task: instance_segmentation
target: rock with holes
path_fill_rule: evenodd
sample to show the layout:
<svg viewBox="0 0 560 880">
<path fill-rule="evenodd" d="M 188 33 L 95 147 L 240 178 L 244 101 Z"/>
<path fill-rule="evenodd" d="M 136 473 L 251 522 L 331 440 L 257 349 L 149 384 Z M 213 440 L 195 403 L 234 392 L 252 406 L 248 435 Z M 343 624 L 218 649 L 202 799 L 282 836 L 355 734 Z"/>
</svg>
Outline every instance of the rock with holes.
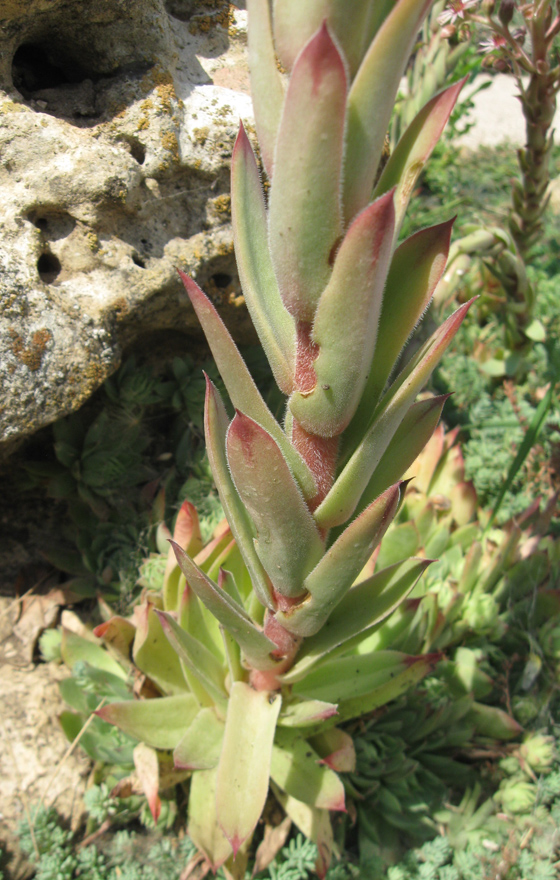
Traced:
<svg viewBox="0 0 560 880">
<path fill-rule="evenodd" d="M 252 338 L 237 286 L 229 217 L 229 162 L 240 117 L 252 122 L 244 46 L 246 13 L 219 0 L 117 0 L 0 0 L 0 369 L 0 456 L 19 440 L 80 405 L 119 364 L 124 350 L 149 348 L 155 333 L 169 329 L 196 334 L 199 328 L 178 280 L 176 266 L 194 275 L 223 310 L 224 317 L 241 340 Z"/>
</svg>

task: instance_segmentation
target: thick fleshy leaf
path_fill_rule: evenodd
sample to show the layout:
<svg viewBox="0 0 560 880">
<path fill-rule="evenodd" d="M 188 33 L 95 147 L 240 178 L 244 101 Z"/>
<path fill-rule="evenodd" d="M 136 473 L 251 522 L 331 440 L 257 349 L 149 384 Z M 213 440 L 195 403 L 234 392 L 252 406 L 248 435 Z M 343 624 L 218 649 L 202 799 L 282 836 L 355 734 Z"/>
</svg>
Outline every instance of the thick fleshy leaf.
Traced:
<svg viewBox="0 0 560 880">
<path fill-rule="evenodd" d="M 203 687 L 217 702 L 223 702 L 227 697 L 224 679 L 224 668 L 213 654 L 199 641 L 189 633 L 182 629 L 173 617 L 167 612 L 157 611 L 163 631 L 182 662 L 192 675 L 196 676 Z"/>
<path fill-rule="evenodd" d="M 157 752 L 142 741 L 135 748 L 133 754 L 136 773 L 147 800 L 154 822 L 157 823 L 161 809 L 161 802 L 159 796 L 159 765 Z"/>
<path fill-rule="evenodd" d="M 402 477 L 412 466 L 430 438 L 439 421 L 444 403 L 450 395 L 446 394 L 417 402 L 410 407 L 383 455 L 361 497 L 360 508 L 370 503 L 388 487 Z M 411 472 L 411 477 L 416 476 Z"/>
<path fill-rule="evenodd" d="M 307 432 L 327 437 L 340 435 L 355 413 L 365 387 L 376 344 L 384 288 L 392 252 L 394 211 L 391 192 L 369 206 L 357 217 L 348 230 L 336 257 L 331 277 L 318 303 L 311 338 L 319 353 L 312 365 L 317 381 L 313 391 L 295 391 L 289 402 L 290 411 Z"/>
<path fill-rule="evenodd" d="M 178 512 L 173 534 L 173 539 L 188 553 L 193 557 L 199 553 L 203 546 L 197 510 L 189 501 L 184 501 Z M 180 597 L 180 590 L 179 583 L 181 574 L 172 548 L 168 546 L 168 553 L 163 586 L 164 610 L 177 610 Z"/>
<path fill-rule="evenodd" d="M 338 728 L 332 728 L 311 738 L 311 744 L 321 757 L 321 763 L 325 764 L 336 772 L 355 772 L 356 766 L 356 753 L 352 737 L 344 731 Z"/>
<path fill-rule="evenodd" d="M 113 724 L 126 733 L 153 748 L 165 750 L 175 748 L 198 712 L 198 703 L 190 693 L 181 695 L 162 697 L 155 700 L 131 700 L 110 703 L 97 710 L 96 714 L 105 721 Z"/>
<path fill-rule="evenodd" d="M 277 648 L 255 625 L 243 607 L 234 602 L 226 592 L 219 589 L 178 546 L 173 544 L 179 564 L 190 586 L 208 609 L 233 637 L 240 646 L 250 665 L 257 669 L 273 669 L 278 664 L 269 654 Z"/>
<path fill-rule="evenodd" d="M 325 876 L 330 864 L 333 846 L 333 832 L 328 810 L 314 808 L 288 795 L 272 783 L 272 787 L 276 797 L 284 809 L 286 813 L 305 836 L 317 845 L 318 857 L 315 866 L 318 876 L 322 880 Z"/>
<path fill-rule="evenodd" d="M 319 297 L 327 283 L 332 269 L 332 252 L 342 232 L 340 194 L 346 102 L 346 76 L 344 62 L 324 23 L 298 56 L 287 90 L 277 141 L 269 203 L 269 238 L 271 255 L 282 299 L 289 312 L 300 321 L 311 322 Z"/>
<path fill-rule="evenodd" d="M 365 696 L 396 678 L 416 659 L 398 651 L 379 651 L 365 655 L 356 655 L 337 657 L 332 660 L 325 660 L 312 670 L 300 681 L 293 684 L 293 692 L 305 697 L 339 703 L 346 700 Z"/>
<path fill-rule="evenodd" d="M 474 702 L 471 708 L 465 717 L 465 721 L 473 723 L 475 727 L 475 732 L 479 735 L 505 741 L 518 737 L 523 732 L 523 727 L 510 715 L 497 707 Z"/>
<path fill-rule="evenodd" d="M 135 617 L 137 628 L 132 652 L 135 665 L 157 685 L 163 693 L 172 694 L 179 694 L 189 689 L 178 657 L 165 635 L 153 604 L 148 602 L 135 610 Z"/>
<path fill-rule="evenodd" d="M 251 517 L 256 529 L 255 546 L 258 555 L 271 580 L 276 592 L 287 597 L 296 597 L 304 593 L 303 580 L 320 559 L 324 551 L 322 539 L 297 484 L 279 447 L 271 436 L 257 423 L 238 411 L 230 426 L 227 436 L 227 458 L 236 489 Z"/>
<path fill-rule="evenodd" d="M 325 720 L 337 714 L 337 705 L 317 700 L 312 700 L 294 703 L 286 707 L 281 713 L 278 720 L 279 725 L 285 727 L 303 727 L 314 725 L 318 722 Z"/>
<path fill-rule="evenodd" d="M 319 631 L 353 583 L 384 534 L 396 512 L 400 497 L 400 485 L 396 484 L 388 490 L 357 517 L 328 550 L 303 583 L 310 596 L 305 602 L 283 612 L 277 611 L 277 619 L 292 633 L 302 636 L 310 636 Z"/>
<path fill-rule="evenodd" d="M 358 506 L 361 497 L 372 475 L 414 399 L 423 387 L 454 337 L 474 299 L 470 300 L 449 317 L 425 344 L 393 383 L 376 411 L 372 425 L 335 482 L 332 488 L 313 516 L 322 528 L 343 524 Z"/>
<path fill-rule="evenodd" d="M 230 334 L 215 308 L 195 282 L 180 270 L 180 275 L 199 320 L 233 405 L 238 409 L 254 419 L 273 436 L 285 455 L 296 478 L 300 484 L 306 497 L 314 497 L 316 490 L 315 482 L 307 466 L 291 444 L 271 413 L 256 386 Z"/>
<path fill-rule="evenodd" d="M 366 54 L 350 90 L 348 98 L 348 121 L 344 170 L 344 210 L 345 222 L 349 223 L 370 201 L 375 177 L 400 81 L 421 23 L 433 0 L 398 0 L 378 31 Z"/>
<path fill-rule="evenodd" d="M 214 709 L 208 707 L 200 710 L 187 729 L 174 750 L 173 756 L 175 767 L 180 769 L 199 770 L 206 770 L 217 766 L 221 749 L 224 731 L 224 722 L 218 718 Z"/>
<path fill-rule="evenodd" d="M 261 603 L 266 607 L 274 609 L 269 580 L 261 562 L 256 553 L 253 542 L 254 528 L 243 505 L 232 480 L 226 455 L 226 437 L 229 421 L 224 405 L 214 385 L 206 378 L 205 423 L 205 436 L 207 453 L 222 505 L 238 547 L 242 555 L 251 578 L 253 588 Z"/>
<path fill-rule="evenodd" d="M 365 696 L 344 700 L 339 705 L 339 721 L 348 720 L 366 714 L 398 697 L 424 678 L 429 672 L 433 670 L 443 655 L 439 653 L 434 653 L 411 658 L 410 665 L 388 682 L 377 688 Z"/>
<path fill-rule="evenodd" d="M 359 441 L 371 422 L 373 414 L 403 348 L 428 307 L 436 286 L 444 272 L 448 253 L 453 220 L 416 232 L 399 246 L 395 252 L 389 270 L 379 325 L 378 342 L 369 369 L 368 379 L 356 412 L 345 439 L 345 450 L 351 450 Z"/>
<path fill-rule="evenodd" d="M 270 4 L 261 0 L 247 0 L 247 7 L 249 23 L 248 34 L 248 51 L 251 82 L 251 92 L 260 150 L 268 177 L 272 178 L 274 154 L 277 133 L 280 122 L 284 98 L 284 86 L 277 64 L 270 15 Z"/>
<path fill-rule="evenodd" d="M 120 616 L 115 616 L 94 628 L 94 635 L 103 640 L 113 653 L 117 655 L 120 661 L 128 667 L 130 663 L 130 654 L 131 648 L 135 635 L 136 629 L 132 622 Z"/>
<path fill-rule="evenodd" d="M 217 767 L 210 770 L 194 772 L 191 779 L 189 793 L 188 824 L 187 828 L 189 836 L 197 848 L 205 854 L 214 872 L 228 859 L 232 852 L 232 848 L 218 823 L 216 805 L 216 799 Z"/>
<path fill-rule="evenodd" d="M 351 589 L 340 602 L 323 627 L 314 635 L 305 641 L 298 655 L 297 663 L 281 679 L 286 683 L 293 683 L 302 679 L 308 671 L 322 658 L 340 646 L 345 647 L 358 643 L 358 637 L 367 630 L 377 625 L 396 609 L 409 594 L 426 568 L 431 564 L 432 560 L 413 558 L 395 564 L 379 571 Z"/>
<path fill-rule="evenodd" d="M 395 208 L 396 214 L 395 235 L 398 235 L 410 198 L 419 175 L 438 141 L 454 107 L 459 93 L 465 82 L 464 78 L 433 97 L 420 111 L 402 136 L 389 159 L 375 188 L 374 197 L 379 196 L 395 187 Z"/>
<path fill-rule="evenodd" d="M 282 745 L 274 743 L 270 768 L 270 776 L 279 787 L 289 795 L 315 808 L 341 811 L 345 811 L 345 798 L 343 784 L 337 775 L 328 767 L 320 764 L 320 756 L 316 754 L 304 739 L 298 739 Z"/>
<path fill-rule="evenodd" d="M 378 0 L 374 3 L 369 0 L 352 0 L 351 15 L 348 11 L 348 0 L 314 0 L 313 4 L 303 3 L 299 0 L 274 0 L 274 37 L 277 53 L 282 65 L 287 71 L 291 71 L 297 56 L 303 47 L 326 19 L 330 31 L 340 46 L 347 62 L 351 76 L 356 73 L 368 44 L 372 27 L 373 7 L 378 7 Z"/>
<path fill-rule="evenodd" d="M 83 661 L 95 668 L 104 670 L 122 679 L 126 679 L 127 673 L 123 668 L 93 636 L 87 639 L 63 627 L 62 629 L 61 650 L 62 659 L 68 668 L 72 669 L 75 663 Z"/>
<path fill-rule="evenodd" d="M 207 573 L 214 567 L 217 559 L 222 558 L 224 553 L 228 547 L 231 547 L 232 539 L 232 533 L 227 520 L 223 520 L 215 530 L 213 537 L 194 558 L 198 566 Z"/>
<path fill-rule="evenodd" d="M 217 815 L 221 827 L 231 844 L 235 855 L 242 843 L 252 835 L 263 810 L 268 792 L 271 758 L 276 725 L 281 706 L 281 696 L 264 691 L 257 691 L 244 682 L 234 682 L 231 689 L 227 712 L 224 737 L 218 768 L 216 792 Z"/>
<path fill-rule="evenodd" d="M 286 394 L 291 394 L 294 385 L 296 337 L 294 320 L 283 304 L 272 264 L 268 244 L 268 227 L 263 192 L 259 172 L 254 154 L 242 124 L 232 154 L 231 178 L 232 221 L 236 259 L 243 293 L 251 318 L 272 369 L 277 385 Z"/>
<path fill-rule="evenodd" d="M 218 622 L 209 612 L 192 589 L 186 582 L 184 576 L 181 571 L 182 582 L 184 587 L 176 618 L 181 628 L 201 642 L 217 658 L 220 664 L 223 660 L 223 647 Z"/>
</svg>

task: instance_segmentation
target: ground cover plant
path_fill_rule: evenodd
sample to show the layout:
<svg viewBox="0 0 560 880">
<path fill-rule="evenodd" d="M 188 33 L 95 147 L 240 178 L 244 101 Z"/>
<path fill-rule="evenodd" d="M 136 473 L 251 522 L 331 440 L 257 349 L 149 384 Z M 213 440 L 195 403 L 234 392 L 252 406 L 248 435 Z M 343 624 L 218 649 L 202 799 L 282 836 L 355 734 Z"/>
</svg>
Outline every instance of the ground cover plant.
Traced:
<svg viewBox="0 0 560 880">
<path fill-rule="evenodd" d="M 385 395 L 364 376 L 369 358 L 387 380 L 392 367 L 375 351 L 345 376 L 349 333 L 359 340 L 361 329 L 347 325 L 343 358 L 326 324 L 321 338 L 321 304 L 337 303 L 337 265 L 351 244 L 375 243 L 377 260 L 343 260 L 344 278 L 370 277 L 372 302 L 382 273 L 378 255 L 385 246 L 386 297 L 397 292 L 399 260 L 415 244 L 428 280 L 418 286 L 416 320 L 443 269 L 450 225 L 444 219 L 395 248 L 389 194 L 398 150 L 377 183 L 379 197 L 350 223 L 316 295 L 313 330 L 291 285 L 317 273 L 320 261 L 305 265 L 306 251 L 290 266 L 291 251 L 307 236 L 326 254 L 328 235 L 308 221 L 283 251 L 282 203 L 280 147 L 275 157 L 268 205 L 279 239 L 272 264 L 290 280 L 272 311 L 259 293 L 263 264 L 269 291 L 272 271 L 258 220 L 263 216 L 258 177 L 248 142 L 241 132 L 234 155 L 234 224 L 246 297 L 281 389 L 290 388 L 293 413 L 283 425 L 274 424 L 211 306 L 191 280 L 186 280 L 237 413 L 227 415 L 213 384 L 206 385 L 206 442 L 229 525 L 217 525 L 222 510 L 216 497 L 199 521 L 192 503 L 182 504 L 172 530 L 178 556 L 168 553 L 163 499 L 143 506 L 146 559 L 140 573 L 141 600 L 129 617 L 127 605 L 138 588 L 126 588 L 117 616 L 101 601 L 100 643 L 90 632 L 46 633 L 42 649 L 50 661 L 61 657 L 73 673 L 60 687 L 69 708 L 60 719 L 70 739 L 77 738 L 96 763 L 89 799 L 91 831 L 133 819 L 167 833 L 189 813 L 189 836 L 163 842 L 137 863 L 124 864 L 137 840 L 126 831 L 107 851 L 77 847 L 51 813 L 35 820 L 52 840 L 39 855 L 37 877 L 178 877 L 177 862 L 196 861 L 195 844 L 222 876 L 245 877 L 249 840 L 263 835 L 262 796 L 246 795 L 248 778 L 262 791 L 265 777 L 289 817 L 311 840 L 295 837 L 257 877 L 294 880 L 327 872 L 331 849 L 344 857 L 325 874 L 333 880 L 358 876 L 466 880 L 496 871 L 513 880 L 528 872 L 547 878 L 556 867 L 557 783 L 538 780 L 557 760 L 543 732 L 555 733 L 558 644 L 558 551 L 549 535 L 555 503 L 528 506 L 555 486 L 551 475 L 529 486 L 523 474 L 489 524 L 509 462 L 497 462 L 505 425 L 519 424 L 519 441 L 539 409 L 538 390 L 555 381 L 555 344 L 549 340 L 530 356 L 526 387 L 496 393 L 496 377 L 472 368 L 472 343 L 480 329 L 466 325 L 458 333 L 460 357 L 444 358 L 433 380 L 440 393 L 462 383 L 449 416 L 470 436 L 465 465 L 454 434 L 440 429 L 417 458 L 439 417 L 444 394 L 413 401 L 436 361 L 439 330 L 397 374 Z M 110 413 L 86 430 L 57 427 L 57 456 L 76 524 L 84 504 L 101 523 L 120 471 L 130 481 L 117 487 L 131 489 L 148 479 L 138 409 L 125 467 L 94 442 L 106 429 Z M 345 399 L 355 377 L 373 408 L 373 421 L 360 420 L 379 457 L 363 487 L 341 480 L 360 445 L 359 432 L 342 449 L 339 466 L 319 470 L 316 465 L 348 418 L 350 434 L 364 401 Z M 319 90 L 330 76 L 336 85 L 337 48 L 327 28 L 311 33 L 298 59 L 281 16 L 275 22 L 283 67 L 305 85 L 304 58 Z M 91 537 L 77 541 L 86 590 L 119 591 L 118 563 L 104 582 L 106 535 L 99 542 L 102 563 L 89 557 Z M 204 463 L 192 450 L 200 412 L 192 402 L 187 421 L 181 421 L 183 398 L 177 400 L 178 436 L 185 437 L 182 479 L 195 470 L 202 489 L 210 485 Z M 141 379 L 133 365 L 107 388 L 108 397 L 117 403 L 129 381 L 143 386 L 135 400 L 175 399 Z M 430 147 L 435 143 L 437 99 L 413 124 L 413 150 L 427 133 Z M 347 500 L 349 490 L 359 516 L 349 525 L 329 519 L 328 497 Z M 553 457 L 556 397 L 550 395 L 541 461 Z M 405 417 L 384 451 L 385 429 L 409 380 L 415 384 L 399 413 Z M 497 478 L 489 489 L 468 479 L 484 472 L 470 444 L 479 439 L 479 455 L 490 445 L 487 470 Z M 174 382 L 199 399 L 201 387 L 191 368 L 174 365 Z M 371 515 L 360 563 L 344 546 Z M 303 547 L 293 571 L 276 574 L 286 545 Z M 276 89 L 271 54 L 258 70 L 264 91 Z M 274 120 L 266 118 L 259 134 L 273 162 Z M 245 719 L 253 710 L 262 721 L 256 748 L 251 743 Z M 343 803 L 358 817 L 355 825 L 341 812 L 331 831 L 327 811 Z M 286 175 L 307 158 L 287 142 Z M 321 73 L 312 54 L 319 42 L 333 64 Z M 377 301 L 379 333 L 392 330 L 386 307 Z M 295 787 L 290 773 L 301 773 L 319 795 Z M 265 477 L 254 482 L 246 463 L 255 456 Z M 432 180 L 461 179 L 443 170 L 442 151 Z M 326 595 L 312 579 L 315 564 L 329 583 Z M 396 360 L 409 331 L 405 327 L 391 346 Z M 88 432 L 98 461 L 87 475 Z M 387 487 L 411 466 L 412 483 Z M 181 501 L 174 474 L 165 498 Z M 155 704 L 167 711 L 164 724 L 152 723 Z M 553 325 L 556 305 L 550 296 L 544 322 Z M 345 596 L 336 595 L 330 568 L 344 584 Z M 231 812 L 227 808 L 236 784 L 244 790 Z M 319 525 L 319 544 L 311 538 L 310 517 Z M 282 516 L 290 492 L 294 521 Z M 456 92 L 444 92 L 446 117 Z M 426 422 L 413 444 L 409 428 Z M 371 605 L 366 623 L 361 603 L 366 596 Z M 292 137 L 298 119 L 283 120 Z M 284 495 L 274 498 L 273 472 Z M 499 329 L 498 318 L 490 315 L 487 325 Z M 486 351 L 499 355 L 491 336 Z M 428 223 L 416 209 L 419 230 Z M 260 584 L 259 603 L 250 589 Z M 223 787 L 215 801 L 211 785 Z M 274 543 L 280 525 L 284 543 Z M 356 663 L 366 683 L 356 680 Z M 401 860 L 403 839 L 410 850 Z"/>
</svg>

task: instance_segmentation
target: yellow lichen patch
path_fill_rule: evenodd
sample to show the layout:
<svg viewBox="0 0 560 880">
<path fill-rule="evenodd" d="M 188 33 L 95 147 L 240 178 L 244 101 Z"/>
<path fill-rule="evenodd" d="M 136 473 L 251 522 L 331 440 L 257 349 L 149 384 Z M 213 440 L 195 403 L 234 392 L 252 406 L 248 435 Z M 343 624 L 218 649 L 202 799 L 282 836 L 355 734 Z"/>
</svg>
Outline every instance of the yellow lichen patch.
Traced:
<svg viewBox="0 0 560 880">
<path fill-rule="evenodd" d="M 172 111 L 172 102 L 178 100 L 172 76 L 168 71 L 164 71 L 159 65 L 155 65 L 145 76 L 141 82 L 141 88 L 144 93 L 154 90 L 163 111 L 169 113 Z"/>
<path fill-rule="evenodd" d="M 192 135 L 194 141 L 200 145 L 204 145 L 209 136 L 209 129 L 210 128 L 206 127 L 194 129 Z"/>
<path fill-rule="evenodd" d="M 13 328 L 9 328 L 8 332 L 12 340 L 12 351 L 15 357 L 31 371 L 35 372 L 40 368 L 43 356 L 48 343 L 52 338 L 52 333 L 47 329 L 41 329 L 34 332 L 31 338 L 30 344 L 26 346 L 20 334 Z"/>
<path fill-rule="evenodd" d="M 26 109 L 24 106 L 16 102 L 8 100 L 4 100 L 0 106 L 0 113 L 22 112 Z"/>
<path fill-rule="evenodd" d="M 245 300 L 243 294 L 236 295 L 233 291 L 228 295 L 228 300 L 229 304 L 236 307 L 240 307 L 245 304 Z"/>
<path fill-rule="evenodd" d="M 234 9 L 229 3 L 219 2 L 216 3 L 217 9 L 215 12 L 208 14 L 199 14 L 192 17 L 189 23 L 189 30 L 191 34 L 195 35 L 208 33 L 212 29 L 218 26 L 228 31 L 234 24 Z"/>
<path fill-rule="evenodd" d="M 215 198 L 212 202 L 212 206 L 215 212 L 220 215 L 225 215 L 229 216 L 231 212 L 231 198 L 229 194 L 223 194 Z"/>
<path fill-rule="evenodd" d="M 94 253 L 98 252 L 100 248 L 100 242 L 98 237 L 96 233 L 91 229 L 86 235 L 86 239 L 88 244 L 89 249 Z"/>
<path fill-rule="evenodd" d="M 219 255 L 224 256 L 228 256 L 234 253 L 233 241 L 228 243 L 223 242 L 219 244 L 217 251 Z"/>
<path fill-rule="evenodd" d="M 161 136 L 161 141 L 163 148 L 172 154 L 172 160 L 178 163 L 180 158 L 179 153 L 179 145 L 177 137 L 174 132 L 164 132 Z"/>
</svg>

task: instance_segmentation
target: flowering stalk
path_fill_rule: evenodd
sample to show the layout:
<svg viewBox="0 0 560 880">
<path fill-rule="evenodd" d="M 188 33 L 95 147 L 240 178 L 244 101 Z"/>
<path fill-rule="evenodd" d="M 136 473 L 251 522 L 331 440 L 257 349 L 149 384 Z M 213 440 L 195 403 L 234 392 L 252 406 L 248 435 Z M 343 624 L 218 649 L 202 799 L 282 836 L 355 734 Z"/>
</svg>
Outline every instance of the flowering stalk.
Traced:
<svg viewBox="0 0 560 880">
<path fill-rule="evenodd" d="M 527 279 L 526 264 L 542 230 L 542 221 L 549 199 L 547 195 L 550 179 L 550 159 L 553 143 L 551 128 L 556 109 L 557 95 L 560 89 L 560 66 L 555 42 L 560 32 L 560 14 L 554 10 L 554 0 L 532 0 L 523 4 L 513 0 L 501 0 L 498 6 L 493 0 L 482 4 L 482 13 L 473 12 L 471 1 L 452 0 L 448 12 L 452 17 L 460 14 L 465 23 L 479 23 L 490 30 L 489 37 L 481 43 L 481 49 L 488 54 L 487 64 L 499 70 L 512 72 L 519 90 L 519 97 L 526 123 L 526 145 L 518 151 L 521 180 L 514 182 L 512 207 L 508 221 L 510 241 L 501 234 L 493 242 L 494 256 L 489 266 L 504 288 L 507 298 L 504 320 L 507 348 L 520 351 L 531 341 L 542 337 L 542 328 L 533 321 L 535 290 Z M 522 18 L 522 27 L 514 17 L 516 11 Z"/>
</svg>

